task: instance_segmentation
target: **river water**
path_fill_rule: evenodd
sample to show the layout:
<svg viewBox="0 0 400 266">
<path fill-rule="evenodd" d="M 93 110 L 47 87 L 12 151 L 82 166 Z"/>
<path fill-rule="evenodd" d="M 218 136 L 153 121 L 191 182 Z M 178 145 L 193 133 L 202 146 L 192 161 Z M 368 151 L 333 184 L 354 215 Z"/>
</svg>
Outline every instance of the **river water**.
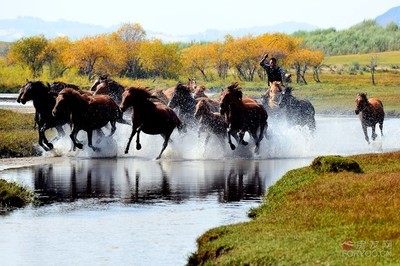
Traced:
<svg viewBox="0 0 400 266">
<path fill-rule="evenodd" d="M 70 151 L 71 143 L 67 137 L 54 142 L 55 150 L 43 154 L 43 164 L 27 167 L 8 169 L 6 165 L 0 165 L 0 178 L 16 181 L 36 191 L 40 197 L 40 205 L 16 210 L 0 217 L 0 260 L 6 265 L 185 265 L 190 254 L 196 250 L 196 239 L 207 230 L 222 225 L 248 221 L 246 213 L 252 208 L 260 205 L 268 187 L 275 183 L 287 170 L 309 165 L 315 156 L 332 154 L 347 155 L 362 153 L 376 153 L 400 150 L 400 119 L 386 119 L 384 125 L 384 135 L 369 145 L 365 142 L 358 117 L 317 116 L 317 132 L 311 133 L 305 128 L 289 127 L 283 123 L 270 123 L 267 140 L 262 142 L 259 155 L 253 155 L 251 145 L 232 151 L 228 147 L 222 147 L 213 138 L 206 146 L 202 135 L 199 140 L 195 131 L 182 136 L 175 132 L 161 160 L 154 160 L 161 148 L 162 140 L 160 136 L 141 135 L 142 150 L 137 151 L 133 141 L 129 155 L 123 153 L 130 130 L 129 126 L 119 125 L 114 137 L 104 139 L 96 145 L 102 149 L 96 153 L 86 147 L 81 151 Z M 85 134 L 81 133 L 77 136 L 85 142 Z"/>
</svg>

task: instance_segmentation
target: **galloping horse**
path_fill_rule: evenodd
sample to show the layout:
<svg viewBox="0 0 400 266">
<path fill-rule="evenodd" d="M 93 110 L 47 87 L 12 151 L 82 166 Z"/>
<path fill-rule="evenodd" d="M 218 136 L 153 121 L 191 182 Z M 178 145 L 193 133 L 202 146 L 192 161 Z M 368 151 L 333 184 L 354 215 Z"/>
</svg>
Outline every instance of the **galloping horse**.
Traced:
<svg viewBox="0 0 400 266">
<path fill-rule="evenodd" d="M 57 96 L 63 89 L 67 88 L 71 88 L 74 89 L 78 91 L 82 94 L 86 93 L 80 89 L 80 87 L 74 84 L 71 84 L 59 81 L 56 81 L 50 84 L 50 91 L 51 93 L 55 93 Z"/>
<path fill-rule="evenodd" d="M 268 111 L 272 111 L 273 114 L 277 114 L 278 111 L 279 113 L 279 103 L 281 100 L 282 94 L 285 90 L 285 87 L 281 82 L 275 81 L 273 82 L 272 82 L 270 87 L 262 97 L 262 101 L 263 105 Z"/>
<path fill-rule="evenodd" d="M 202 97 L 207 98 L 209 97 L 205 94 L 206 88 L 204 85 L 200 85 L 202 86 L 197 86 L 195 90 L 194 89 L 194 93 L 193 95 L 194 99 L 200 98 Z"/>
<path fill-rule="evenodd" d="M 53 149 L 53 144 L 48 141 L 45 134 L 45 131 L 50 128 L 56 128 L 58 135 L 62 137 L 65 133 L 62 126 L 70 121 L 69 116 L 64 114 L 56 118 L 52 116 L 52 110 L 54 106 L 56 101 L 56 97 L 54 93 L 50 93 L 50 87 L 45 85 L 40 81 L 27 81 L 27 83 L 21 87 L 17 101 L 19 103 L 25 104 L 28 101 L 32 100 L 35 111 L 35 122 L 38 126 L 38 132 L 39 138 L 38 143 L 43 149 L 47 151 Z"/>
<path fill-rule="evenodd" d="M 220 100 L 220 111 L 221 115 L 225 115 L 225 119 L 229 126 L 228 129 L 228 141 L 232 150 L 236 149 L 231 140 L 231 136 L 233 136 L 239 144 L 247 145 L 248 143 L 243 140 L 245 132 L 249 132 L 255 142 L 255 153 L 258 154 L 260 142 L 263 138 L 268 126 L 267 122 L 268 114 L 261 104 L 249 101 L 245 102 L 242 99 L 243 94 L 239 85 L 237 82 L 233 82 L 221 93 Z"/>
<path fill-rule="evenodd" d="M 125 87 L 107 76 L 100 76 L 94 83 L 90 89 L 90 91 L 94 91 L 93 95 L 108 95 L 118 104 L 120 104 L 122 99 L 122 95 L 124 91 Z"/>
<path fill-rule="evenodd" d="M 175 128 L 182 129 L 182 123 L 172 109 L 162 104 L 152 102 L 151 99 L 154 98 L 148 88 L 134 87 L 128 87 L 123 94 L 122 100 L 120 107 L 122 111 L 126 111 L 129 107 L 133 107 L 132 118 L 132 131 L 124 153 L 128 153 L 131 141 L 135 134 L 137 133 L 136 145 L 136 149 L 140 151 L 141 147 L 139 136 L 141 131 L 147 134 L 154 135 L 160 134 L 164 139 L 164 142 L 160 153 L 156 159 L 160 159 L 163 152 L 167 146 L 171 135 Z"/>
<path fill-rule="evenodd" d="M 179 81 L 174 90 L 173 96 L 168 104 L 169 108 L 179 108 L 179 115 L 184 124 L 193 125 L 194 121 L 195 123 L 194 117 L 195 107 L 198 100 L 203 99 L 210 103 L 212 112 L 218 112 L 219 102 L 212 99 L 206 98 L 202 98 L 194 99 L 191 93 L 189 86 L 185 85 L 180 82 Z"/>
<path fill-rule="evenodd" d="M 381 101 L 376 98 L 372 98 L 368 99 L 366 93 L 359 93 L 356 99 L 355 104 L 355 114 L 358 115 L 361 121 L 362 128 L 365 136 L 365 140 L 370 143 L 367 131 L 367 127 L 372 127 L 372 139 L 375 140 L 377 136 L 375 132 L 375 128 L 377 123 L 379 123 L 379 127 L 381 132 L 381 136 L 383 136 L 383 124 L 385 115 L 383 105 Z"/>
<path fill-rule="evenodd" d="M 87 132 L 88 142 L 88 146 L 92 148 L 95 151 L 100 150 L 92 145 L 92 130 L 100 129 L 105 126 L 110 122 L 111 126 L 111 131 L 110 136 L 113 135 L 116 129 L 116 122 L 121 119 L 122 115 L 117 104 L 107 95 L 100 95 L 92 96 L 82 95 L 77 91 L 71 88 L 66 88 L 60 92 L 56 99 L 56 103 L 52 111 L 53 115 L 56 117 L 61 113 L 69 113 L 71 116 L 71 120 L 73 127 L 70 136 L 73 143 L 73 151 L 77 147 L 82 150 L 83 144 L 77 141 L 77 135 L 80 130 L 83 130 Z"/>
<path fill-rule="evenodd" d="M 310 101 L 306 100 L 300 100 L 294 97 L 291 92 L 292 88 L 288 87 L 281 95 L 281 99 L 279 103 L 279 108 L 284 108 L 287 120 L 290 124 L 295 125 L 303 126 L 307 125 L 312 132 L 316 129 L 315 110 L 313 106 Z"/>
<path fill-rule="evenodd" d="M 168 99 L 169 102 L 171 100 L 173 96 L 175 91 L 175 87 L 171 87 L 163 91 L 164 94 Z M 195 90 L 197 86 L 196 80 L 194 79 L 189 78 L 188 81 L 188 85 L 187 85 L 190 90 L 190 93 L 193 93 Z"/>
<path fill-rule="evenodd" d="M 220 140 L 224 140 L 227 135 L 228 126 L 223 117 L 220 113 L 216 112 L 212 112 L 209 103 L 205 99 L 201 99 L 196 104 L 194 116 L 198 120 L 200 125 L 198 133 L 199 137 L 202 132 L 206 132 L 206 137 L 205 144 L 207 144 L 211 135 L 211 134 L 215 134 Z"/>
</svg>

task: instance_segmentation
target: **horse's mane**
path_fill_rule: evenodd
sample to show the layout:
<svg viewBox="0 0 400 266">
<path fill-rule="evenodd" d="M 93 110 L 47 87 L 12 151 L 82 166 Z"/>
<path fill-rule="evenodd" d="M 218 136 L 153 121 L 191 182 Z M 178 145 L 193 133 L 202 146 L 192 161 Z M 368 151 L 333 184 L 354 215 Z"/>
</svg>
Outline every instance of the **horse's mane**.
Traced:
<svg viewBox="0 0 400 266">
<path fill-rule="evenodd" d="M 365 93 L 359 93 L 358 96 L 366 100 L 369 100 L 367 98 L 367 94 Z"/>
<path fill-rule="evenodd" d="M 242 89 L 242 88 L 239 84 L 238 82 L 234 81 L 235 82 L 231 82 L 231 84 L 226 88 L 230 91 L 237 91 Z"/>
<path fill-rule="evenodd" d="M 27 82 L 24 86 L 24 87 L 29 83 L 31 83 L 31 87 L 34 88 L 34 87 L 36 88 L 40 88 L 40 89 L 44 88 L 46 93 L 47 92 L 51 91 L 50 90 L 50 86 L 47 82 L 47 86 L 44 82 L 40 81 L 27 81 Z"/>
<path fill-rule="evenodd" d="M 149 88 L 147 87 L 129 87 L 125 89 L 131 92 L 134 92 L 135 97 L 142 99 L 147 99 L 156 97 L 154 96 L 153 96 Z"/>
<path fill-rule="evenodd" d="M 175 92 L 179 93 L 180 94 L 189 94 L 190 96 L 191 91 L 189 87 L 189 86 L 182 84 L 184 83 L 178 82 L 175 88 Z"/>
</svg>

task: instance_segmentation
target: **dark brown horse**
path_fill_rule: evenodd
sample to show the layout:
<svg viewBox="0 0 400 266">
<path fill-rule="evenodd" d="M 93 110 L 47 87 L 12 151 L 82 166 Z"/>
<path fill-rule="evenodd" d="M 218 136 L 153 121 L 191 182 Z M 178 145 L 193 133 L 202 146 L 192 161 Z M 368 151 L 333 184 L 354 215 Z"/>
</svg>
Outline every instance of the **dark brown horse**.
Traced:
<svg viewBox="0 0 400 266">
<path fill-rule="evenodd" d="M 88 142 L 88 146 L 92 148 L 95 151 L 100 150 L 92 145 L 92 131 L 95 130 L 100 129 L 105 126 L 110 122 L 111 126 L 111 131 L 110 136 L 113 135 L 116 129 L 116 122 L 121 119 L 122 114 L 117 104 L 107 95 L 99 95 L 90 97 L 86 95 L 82 95 L 77 91 L 71 88 L 66 88 L 60 92 L 56 99 L 56 103 L 52 111 L 53 115 L 56 117 L 61 113 L 69 113 L 71 116 L 71 120 L 73 127 L 70 136 L 73 143 L 73 151 L 77 147 L 82 150 L 83 146 L 82 143 L 78 142 L 77 135 L 80 130 L 83 130 L 87 132 Z"/>
<path fill-rule="evenodd" d="M 59 81 L 56 81 L 50 84 L 50 91 L 51 93 L 55 93 L 57 96 L 63 89 L 67 88 L 71 88 L 74 89 L 78 91 L 82 94 L 86 93 L 80 89 L 80 87 L 74 84 L 67 83 Z"/>
<path fill-rule="evenodd" d="M 205 144 L 207 144 L 212 134 L 216 135 L 220 140 L 224 140 L 227 136 L 227 132 L 228 126 L 223 116 L 218 112 L 212 112 L 209 103 L 204 99 L 200 99 L 196 105 L 195 112 L 194 116 L 199 122 L 200 127 L 198 133 L 199 137 L 202 132 L 206 132 L 206 137 Z"/>
<path fill-rule="evenodd" d="M 292 88 L 288 87 L 282 93 L 280 97 L 279 108 L 283 108 L 284 113 L 289 124 L 293 125 L 306 126 L 312 131 L 316 130 L 315 111 L 313 106 L 310 101 L 306 100 L 300 100 L 292 95 Z"/>
<path fill-rule="evenodd" d="M 19 103 L 25 104 L 28 101 L 32 100 L 35 111 L 35 122 L 38 126 L 38 132 L 39 138 L 38 143 L 43 149 L 47 151 L 53 149 L 53 144 L 49 142 L 45 135 L 45 131 L 50 128 L 56 128 L 59 137 L 65 136 L 65 133 L 62 126 L 67 123 L 71 120 L 67 114 L 63 114 L 56 118 L 52 114 L 52 110 L 55 104 L 56 100 L 56 95 L 50 92 L 50 87 L 46 85 L 40 81 L 27 81 L 27 83 L 21 87 L 17 101 Z"/>
<path fill-rule="evenodd" d="M 225 119 L 229 126 L 228 129 L 228 141 L 233 151 L 236 148 L 231 141 L 231 136 L 233 136 L 239 144 L 247 145 L 248 143 L 243 139 L 246 131 L 253 137 L 255 143 L 255 153 L 258 154 L 260 142 L 263 138 L 268 126 L 267 122 L 268 116 L 266 111 L 262 105 L 251 101 L 242 101 L 243 94 L 239 85 L 237 82 L 233 82 L 221 93 L 220 100 L 220 113 L 225 116 Z"/>
<path fill-rule="evenodd" d="M 137 133 L 136 145 L 136 149 L 140 151 L 141 147 L 139 136 L 141 131 L 147 134 L 154 135 L 160 135 L 165 139 L 160 153 L 156 159 L 160 159 L 162 154 L 166 148 L 171 135 L 175 128 L 182 129 L 182 124 L 180 120 L 172 109 L 160 103 L 155 103 L 150 99 L 154 98 L 148 88 L 134 87 L 128 87 L 123 94 L 122 101 L 120 107 L 122 111 L 126 111 L 129 107 L 133 107 L 132 118 L 132 131 L 124 153 L 128 153 L 131 141 L 135 134 Z"/>
<path fill-rule="evenodd" d="M 193 99 L 192 92 L 190 87 L 179 82 L 178 82 L 174 90 L 173 96 L 168 104 L 171 109 L 178 108 L 179 116 L 185 125 L 193 126 L 195 122 L 194 114 L 196 105 L 199 100 L 204 99 L 210 104 L 212 112 L 217 112 L 219 108 L 219 102 L 215 100 L 207 98 L 201 98 Z"/>
<path fill-rule="evenodd" d="M 362 128 L 365 136 L 365 140 L 370 143 L 367 131 L 367 127 L 372 127 L 372 139 L 375 140 L 377 136 L 375 132 L 375 127 L 378 122 L 381 133 L 381 136 L 383 136 L 383 124 L 385 115 L 383 105 L 381 101 L 376 98 L 372 98 L 368 99 L 366 93 L 359 93 L 356 99 L 355 104 L 355 114 L 359 115 L 361 122 Z"/>
<path fill-rule="evenodd" d="M 100 76 L 94 83 L 90 89 L 90 91 L 94 91 L 93 95 L 108 95 L 118 104 L 120 104 L 122 99 L 122 95 L 124 91 L 125 87 L 107 76 Z"/>
</svg>

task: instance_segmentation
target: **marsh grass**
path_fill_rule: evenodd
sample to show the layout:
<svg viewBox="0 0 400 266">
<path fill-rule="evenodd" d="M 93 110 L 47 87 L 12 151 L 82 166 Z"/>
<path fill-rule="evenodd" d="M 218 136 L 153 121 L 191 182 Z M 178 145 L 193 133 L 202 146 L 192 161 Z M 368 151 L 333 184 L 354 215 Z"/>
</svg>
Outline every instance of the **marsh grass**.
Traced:
<svg viewBox="0 0 400 266">
<path fill-rule="evenodd" d="M 38 137 L 37 130 L 33 129 L 34 114 L 24 114 L 11 111 L 5 110 L 0 109 L 0 158 L 18 157 L 35 156 L 39 155 L 39 151 L 35 147 Z"/>
<path fill-rule="evenodd" d="M 400 203 L 400 152 L 395 153 L 358 155 L 349 157 L 350 162 L 356 161 L 364 172 L 358 173 L 350 171 L 314 171 L 311 166 L 290 171 L 268 190 L 264 205 L 250 212 L 254 218 L 251 222 L 216 228 L 208 231 L 198 239 L 198 251 L 189 258 L 189 264 L 222 265 L 375 265 L 397 265 L 400 258 L 399 240 L 400 236 L 400 214 L 398 210 Z M 348 248 L 343 244 L 345 240 L 354 244 Z M 335 162 L 338 158 L 332 158 Z"/>
<path fill-rule="evenodd" d="M 35 196 L 33 192 L 26 188 L 20 185 L 15 182 L 8 182 L 0 178 L 0 209 L 3 211 L 7 211 L 14 208 L 18 207 L 22 207 L 26 205 L 35 201 Z"/>
</svg>

